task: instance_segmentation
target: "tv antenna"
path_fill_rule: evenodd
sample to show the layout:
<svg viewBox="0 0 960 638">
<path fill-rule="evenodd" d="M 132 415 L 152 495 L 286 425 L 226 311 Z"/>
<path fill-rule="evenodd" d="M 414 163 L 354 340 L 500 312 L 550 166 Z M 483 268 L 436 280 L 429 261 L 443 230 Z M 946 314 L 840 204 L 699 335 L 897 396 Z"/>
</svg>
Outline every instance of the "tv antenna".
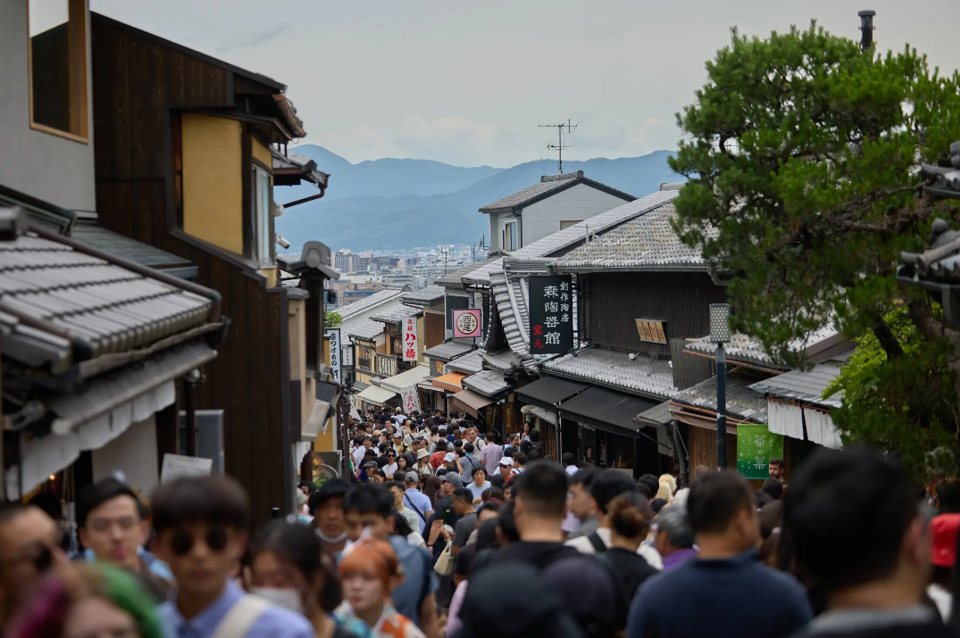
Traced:
<svg viewBox="0 0 960 638">
<path fill-rule="evenodd" d="M 557 151 L 559 155 L 559 173 L 563 174 L 562 165 L 562 151 L 565 149 L 574 147 L 564 145 L 562 136 L 564 127 L 566 127 L 568 134 L 578 127 L 578 125 L 572 125 L 569 118 L 567 124 L 545 125 L 539 125 L 540 128 L 556 128 L 558 131 L 558 145 L 548 144 L 547 149 Z"/>
</svg>

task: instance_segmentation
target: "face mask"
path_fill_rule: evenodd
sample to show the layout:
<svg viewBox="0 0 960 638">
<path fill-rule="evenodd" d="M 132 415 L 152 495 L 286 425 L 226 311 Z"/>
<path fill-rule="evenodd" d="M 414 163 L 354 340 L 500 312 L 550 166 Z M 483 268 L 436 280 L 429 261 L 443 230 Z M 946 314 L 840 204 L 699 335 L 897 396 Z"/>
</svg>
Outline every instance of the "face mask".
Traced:
<svg viewBox="0 0 960 638">
<path fill-rule="evenodd" d="M 346 539 L 348 535 L 346 531 L 345 531 L 336 537 L 329 537 L 324 534 L 319 528 L 316 531 L 319 538 L 324 542 L 332 544 L 338 543 Z"/>
<path fill-rule="evenodd" d="M 295 589 L 257 588 L 253 588 L 251 593 L 266 600 L 275 606 L 298 613 L 302 613 L 302 604 L 300 592 Z"/>
</svg>

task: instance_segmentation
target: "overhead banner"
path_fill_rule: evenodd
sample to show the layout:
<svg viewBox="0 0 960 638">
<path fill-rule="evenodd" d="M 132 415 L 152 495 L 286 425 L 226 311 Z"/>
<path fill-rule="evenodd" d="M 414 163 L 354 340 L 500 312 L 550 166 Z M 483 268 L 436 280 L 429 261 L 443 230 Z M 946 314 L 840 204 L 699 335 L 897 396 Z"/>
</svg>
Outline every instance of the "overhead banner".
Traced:
<svg viewBox="0 0 960 638">
<path fill-rule="evenodd" d="M 418 390 L 416 385 L 401 389 L 401 398 L 405 414 L 410 414 L 421 409 Z"/>
<path fill-rule="evenodd" d="M 417 361 L 417 321 L 415 317 L 407 317 L 403 323 L 403 332 L 402 336 L 403 340 L 403 361 Z"/>
<path fill-rule="evenodd" d="M 562 276 L 531 276 L 528 281 L 529 295 L 529 320 L 530 350 L 532 354 L 557 354 L 569 352 L 573 347 L 572 295 L 571 275 Z"/>
<path fill-rule="evenodd" d="M 453 310 L 454 324 L 454 338 L 460 338 L 481 337 L 481 310 L 477 309 L 468 309 L 464 310 Z"/>
<path fill-rule="evenodd" d="M 342 385 L 343 381 L 342 374 L 342 353 L 341 328 L 328 328 L 326 331 L 326 336 L 329 341 L 330 365 L 334 379 L 338 385 Z"/>
<path fill-rule="evenodd" d="M 737 424 L 737 470 L 748 479 L 765 479 L 769 477 L 768 465 L 770 458 L 783 458 L 784 452 L 783 436 L 770 432 L 767 425 L 751 424 Z"/>
</svg>

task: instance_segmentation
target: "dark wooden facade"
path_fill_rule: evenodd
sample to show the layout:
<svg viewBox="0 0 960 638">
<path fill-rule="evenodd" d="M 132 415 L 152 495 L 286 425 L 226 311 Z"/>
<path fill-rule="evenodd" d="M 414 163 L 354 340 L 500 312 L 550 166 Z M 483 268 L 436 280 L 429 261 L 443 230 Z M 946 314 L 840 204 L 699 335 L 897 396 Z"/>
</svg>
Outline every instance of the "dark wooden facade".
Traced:
<svg viewBox="0 0 960 638">
<path fill-rule="evenodd" d="M 601 347 L 628 352 L 637 352 L 669 358 L 671 354 L 670 346 L 641 341 L 634 321 L 639 318 L 664 321 L 667 339 L 701 337 L 709 333 L 708 304 L 725 302 L 726 296 L 724 288 L 717 286 L 707 274 L 694 272 L 644 272 L 618 273 L 581 274 L 578 279 L 581 306 L 585 310 L 579 314 L 580 329 L 584 339 Z"/>
<path fill-rule="evenodd" d="M 97 206 L 100 221 L 107 228 L 191 260 L 198 268 L 197 282 L 223 294 L 223 314 L 231 320 L 228 336 L 196 389 L 197 409 L 223 409 L 225 414 L 224 452 L 227 473 L 238 479 L 250 493 L 255 525 L 268 521 L 272 506 L 287 511 L 294 478 L 292 444 L 300 424 L 292 422 L 288 334 L 287 292 L 279 287 L 271 288 L 252 262 L 186 235 L 179 229 L 176 209 L 173 123 L 181 109 L 217 109 L 226 112 L 245 99 L 241 92 L 279 93 L 275 87 L 238 74 L 237 70 L 101 16 L 91 14 Z M 243 122 L 244 137 L 252 136 L 255 125 Z"/>
</svg>

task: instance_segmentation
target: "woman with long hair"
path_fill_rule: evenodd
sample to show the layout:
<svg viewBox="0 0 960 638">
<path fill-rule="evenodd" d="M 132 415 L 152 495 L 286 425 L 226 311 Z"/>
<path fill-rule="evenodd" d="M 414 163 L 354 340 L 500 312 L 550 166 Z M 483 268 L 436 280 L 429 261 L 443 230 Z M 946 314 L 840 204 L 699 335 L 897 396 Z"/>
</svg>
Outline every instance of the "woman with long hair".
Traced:
<svg viewBox="0 0 960 638">
<path fill-rule="evenodd" d="M 636 552 L 647 536 L 651 528 L 652 514 L 647 500 L 637 492 L 630 492 L 619 495 L 609 502 L 604 519 L 611 531 L 611 542 L 608 551 L 597 555 L 600 559 L 605 561 L 618 580 L 618 589 L 622 595 L 618 608 L 620 612 L 617 627 L 622 631 L 625 627 L 630 604 L 641 584 L 650 577 L 659 572 Z"/>
<path fill-rule="evenodd" d="M 355 544 L 344 556 L 340 564 L 340 574 L 345 601 L 337 608 L 336 615 L 344 620 L 353 618 L 361 620 L 372 628 L 374 635 L 378 638 L 426 638 L 411 620 L 398 612 L 391 603 L 391 594 L 403 579 L 398 558 L 389 544 L 383 541 L 364 539 Z"/>
<path fill-rule="evenodd" d="M 302 614 L 312 623 L 317 638 L 372 638 L 369 628 L 355 620 L 339 621 L 331 615 L 341 601 L 341 592 L 332 558 L 321 554 L 320 540 L 310 527 L 277 520 L 261 532 L 253 543 L 251 569 L 251 593 L 265 598 L 274 604 Z"/>
</svg>

